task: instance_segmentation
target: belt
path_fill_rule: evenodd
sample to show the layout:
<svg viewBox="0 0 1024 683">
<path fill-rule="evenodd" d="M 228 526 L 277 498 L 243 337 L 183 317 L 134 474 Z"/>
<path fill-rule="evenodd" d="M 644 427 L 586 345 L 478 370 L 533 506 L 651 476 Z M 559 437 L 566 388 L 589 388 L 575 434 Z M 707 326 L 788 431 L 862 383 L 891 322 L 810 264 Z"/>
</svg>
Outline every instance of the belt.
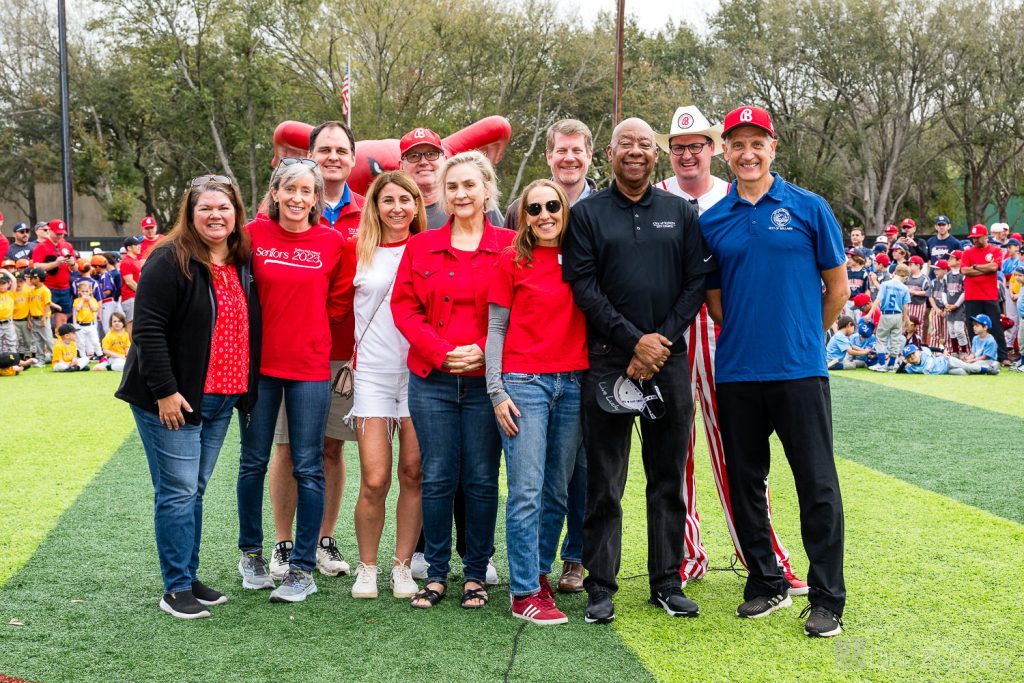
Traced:
<svg viewBox="0 0 1024 683">
<path fill-rule="evenodd" d="M 13 324 L 13 318 L 7 318 L 9 319 L 0 320 L 0 324 L 5 324 L 9 323 Z"/>
<path fill-rule="evenodd" d="M 94 323 L 93 322 L 85 323 L 80 323 L 82 322 L 76 324 L 81 327 L 90 326 L 94 325 Z"/>
<path fill-rule="evenodd" d="M 883 316 L 884 315 L 893 315 L 902 314 L 902 310 L 898 310 L 894 311 L 882 311 Z"/>
<path fill-rule="evenodd" d="M 116 301 L 112 298 L 106 298 L 101 300 L 100 304 L 113 302 Z"/>
</svg>

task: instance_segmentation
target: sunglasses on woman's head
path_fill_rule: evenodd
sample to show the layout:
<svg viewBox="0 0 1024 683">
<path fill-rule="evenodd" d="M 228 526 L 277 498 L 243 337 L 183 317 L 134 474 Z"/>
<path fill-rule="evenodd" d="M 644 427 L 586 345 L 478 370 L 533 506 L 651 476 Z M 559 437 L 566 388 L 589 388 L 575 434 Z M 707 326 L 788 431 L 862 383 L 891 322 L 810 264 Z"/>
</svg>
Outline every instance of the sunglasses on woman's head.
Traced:
<svg viewBox="0 0 1024 683">
<path fill-rule="evenodd" d="M 548 214 L 555 214 L 561 211 L 562 203 L 558 200 L 549 200 L 543 204 L 535 202 L 526 205 L 525 210 L 528 215 L 535 217 L 540 215 L 542 208 L 547 210 Z"/>
<path fill-rule="evenodd" d="M 207 175 L 203 175 L 192 179 L 191 183 L 191 187 L 195 187 L 210 183 L 230 185 L 234 184 L 229 177 L 222 175 L 215 175 L 209 174 Z"/>
<path fill-rule="evenodd" d="M 279 163 L 279 167 L 286 167 L 298 164 L 311 168 L 316 168 L 318 165 L 316 161 L 309 158 L 287 157 L 283 157 Z"/>
</svg>

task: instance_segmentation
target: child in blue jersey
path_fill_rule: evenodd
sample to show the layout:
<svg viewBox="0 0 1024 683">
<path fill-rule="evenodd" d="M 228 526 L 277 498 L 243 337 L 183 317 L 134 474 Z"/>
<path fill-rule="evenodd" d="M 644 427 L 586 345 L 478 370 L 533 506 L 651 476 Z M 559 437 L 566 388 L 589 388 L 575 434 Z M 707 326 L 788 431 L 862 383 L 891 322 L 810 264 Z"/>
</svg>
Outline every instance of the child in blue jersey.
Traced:
<svg viewBox="0 0 1024 683">
<path fill-rule="evenodd" d="M 998 374 L 998 367 L 989 368 L 980 363 L 969 363 L 947 354 L 935 354 L 928 348 L 909 344 L 904 347 L 903 352 L 905 363 L 903 367 L 906 373 L 911 374 L 939 375 L 943 374 L 956 375 L 981 374 Z"/>
<path fill-rule="evenodd" d="M 905 344 L 903 329 L 907 326 L 908 318 L 907 306 L 912 298 L 905 284 L 910 275 L 910 270 L 906 265 L 900 264 L 893 271 L 893 279 L 882 283 L 869 315 L 869 320 L 877 309 L 882 312 L 876 329 L 876 333 L 880 343 L 884 345 L 888 354 L 886 363 L 873 366 L 871 370 L 895 372 L 897 368 L 897 361 Z"/>
<path fill-rule="evenodd" d="M 870 322 L 868 318 L 862 318 L 857 324 L 857 333 L 853 340 L 853 346 L 866 350 L 868 352 L 861 358 L 867 367 L 871 367 L 875 365 L 879 362 L 879 357 L 877 351 L 878 341 L 875 335 L 875 325 Z"/>
<path fill-rule="evenodd" d="M 970 318 L 975 335 L 971 342 L 971 353 L 963 359 L 967 363 L 976 363 L 987 369 L 990 374 L 999 374 L 999 363 L 997 353 L 997 345 L 995 339 L 989 332 L 992 325 L 991 318 L 983 313 Z"/>
<path fill-rule="evenodd" d="M 826 347 L 826 361 L 829 370 L 847 370 L 866 367 L 866 363 L 863 357 L 869 353 L 868 349 L 854 345 L 853 341 L 856 334 L 856 325 L 850 316 L 841 316 L 837 323 L 838 331 L 829 341 Z"/>
</svg>

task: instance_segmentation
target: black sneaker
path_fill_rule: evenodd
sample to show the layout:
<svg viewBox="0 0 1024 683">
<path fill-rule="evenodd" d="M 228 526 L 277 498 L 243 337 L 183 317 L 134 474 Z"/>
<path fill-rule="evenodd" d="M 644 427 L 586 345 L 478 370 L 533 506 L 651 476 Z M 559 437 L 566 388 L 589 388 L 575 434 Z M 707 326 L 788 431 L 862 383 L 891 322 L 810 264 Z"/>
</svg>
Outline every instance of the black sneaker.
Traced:
<svg viewBox="0 0 1024 683">
<path fill-rule="evenodd" d="M 827 608 L 819 605 L 808 605 L 800 614 L 801 619 L 809 614 L 805 623 L 804 634 L 811 637 L 831 637 L 841 634 L 843 627 L 843 619 Z"/>
<path fill-rule="evenodd" d="M 220 592 L 207 586 L 198 580 L 192 581 L 192 595 L 202 604 L 208 606 L 218 605 L 226 603 L 228 600 L 227 596 Z"/>
<path fill-rule="evenodd" d="M 687 598 L 679 586 L 671 586 L 671 587 L 659 590 L 652 590 L 648 603 L 661 608 L 672 617 L 697 617 L 699 610 L 697 603 Z"/>
<path fill-rule="evenodd" d="M 589 595 L 585 616 L 585 623 L 592 623 L 604 624 L 612 622 L 615 618 L 614 609 L 614 605 L 611 594 L 605 591 L 596 591 Z"/>
<path fill-rule="evenodd" d="M 764 596 L 758 596 L 746 601 L 739 606 L 736 611 L 736 615 L 739 617 L 755 619 L 767 616 L 775 611 L 792 605 L 792 600 L 788 593 L 785 595 L 780 594 L 772 597 Z"/>
<path fill-rule="evenodd" d="M 210 613 L 194 596 L 191 590 L 174 593 L 169 593 L 164 595 L 159 604 L 161 610 L 177 618 L 184 619 L 194 619 L 210 617 Z"/>
</svg>

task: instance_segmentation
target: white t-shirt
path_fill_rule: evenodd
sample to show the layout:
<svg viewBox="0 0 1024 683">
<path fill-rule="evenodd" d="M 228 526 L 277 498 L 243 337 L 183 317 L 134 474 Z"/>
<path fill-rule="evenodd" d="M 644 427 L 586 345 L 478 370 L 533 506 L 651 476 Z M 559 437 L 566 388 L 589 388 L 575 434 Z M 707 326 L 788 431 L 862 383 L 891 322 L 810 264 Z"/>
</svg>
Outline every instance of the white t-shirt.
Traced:
<svg viewBox="0 0 1024 683">
<path fill-rule="evenodd" d="M 710 190 L 700 197 L 696 198 L 698 202 L 698 215 L 702 214 L 711 207 L 727 195 L 730 185 L 725 181 L 712 175 L 712 186 Z M 694 198 L 679 187 L 678 180 L 674 175 L 654 185 L 656 187 L 692 202 Z"/>
<path fill-rule="evenodd" d="M 407 373 L 407 358 L 410 344 L 395 326 L 390 305 L 396 273 L 406 246 L 404 242 L 394 246 L 380 246 L 375 250 L 372 263 L 369 267 L 359 267 L 353 280 L 354 290 L 355 337 L 357 345 L 355 366 L 361 371 L 392 373 Z"/>
</svg>

